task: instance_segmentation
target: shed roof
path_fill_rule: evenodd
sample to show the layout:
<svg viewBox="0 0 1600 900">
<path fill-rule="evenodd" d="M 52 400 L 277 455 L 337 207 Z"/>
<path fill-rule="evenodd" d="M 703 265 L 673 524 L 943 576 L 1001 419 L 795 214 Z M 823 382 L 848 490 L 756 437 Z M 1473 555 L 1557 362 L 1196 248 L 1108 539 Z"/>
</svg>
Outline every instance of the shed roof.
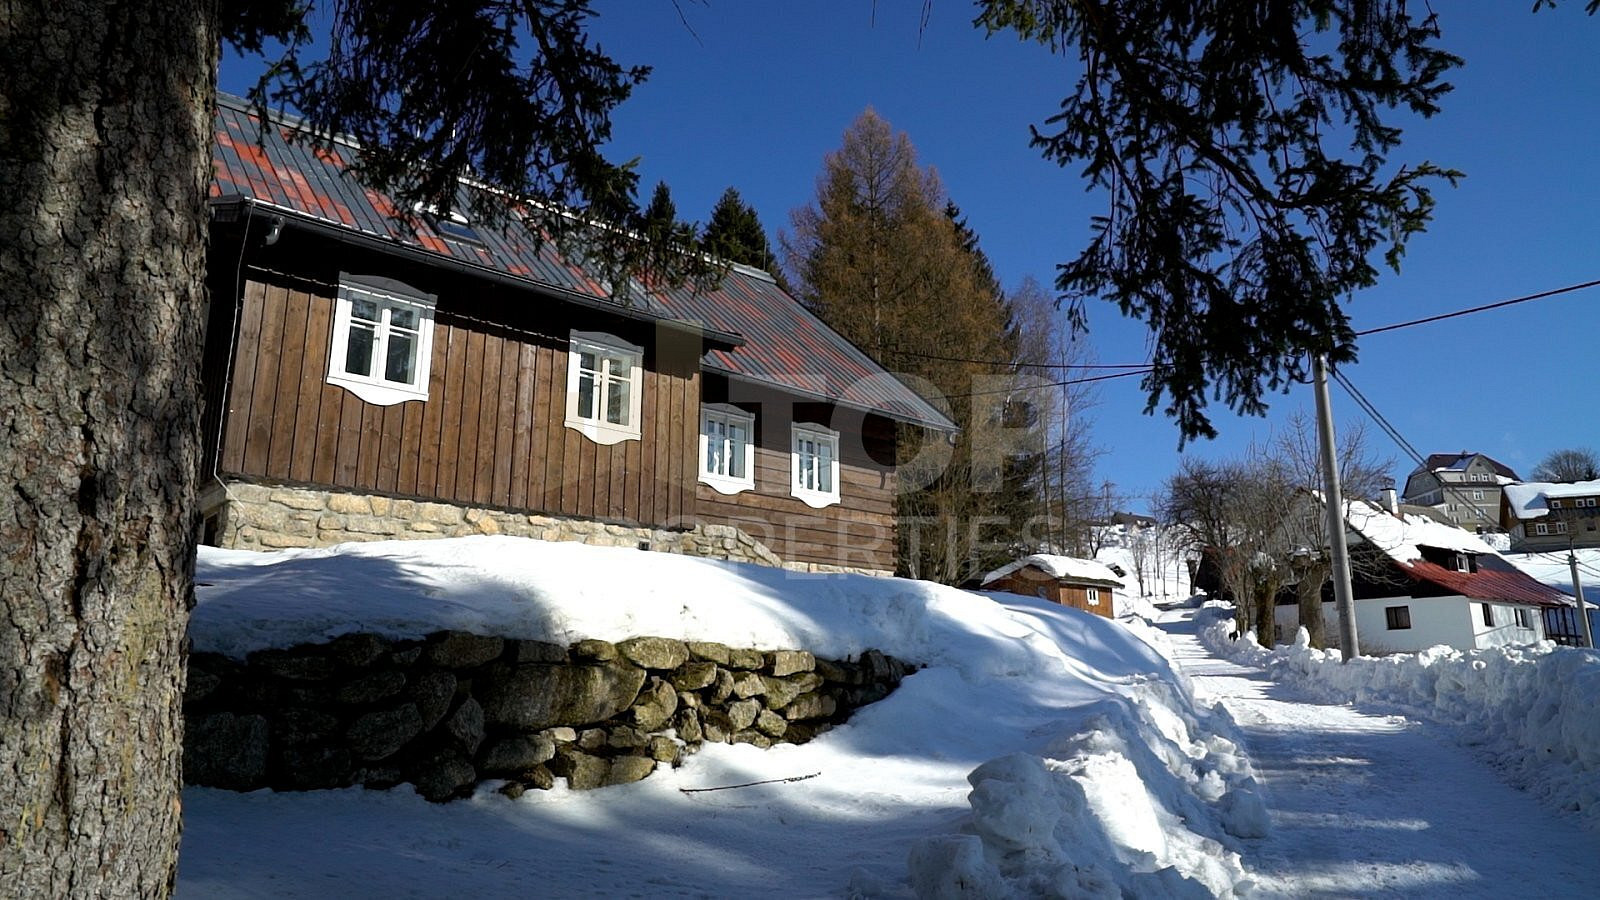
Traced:
<svg viewBox="0 0 1600 900">
<path fill-rule="evenodd" d="M 1121 579 L 1106 565 L 1097 561 L 1050 554 L 1034 554 L 1015 561 L 989 573 L 983 578 L 983 584 L 986 585 L 1028 567 L 1037 568 L 1052 578 L 1068 582 L 1078 582 L 1117 587 L 1122 587 Z"/>
<path fill-rule="evenodd" d="M 519 281 L 544 299 L 578 298 L 660 320 L 699 323 L 711 331 L 744 337 L 743 346 L 707 349 L 703 362 L 707 370 L 943 431 L 957 428 L 948 417 L 778 287 L 769 274 L 744 266 L 732 266 L 718 287 L 698 293 L 688 286 L 650 289 L 634 282 L 627 304 L 617 301 L 582 260 L 565 257 L 548 241 L 540 242 L 516 220 L 504 228 L 475 228 L 479 241 L 461 240 L 423 219 L 414 233 L 397 223 L 393 199 L 360 183 L 350 168 L 360 151 L 354 144 L 315 148 L 288 116 L 264 132 L 250 106 L 238 98 L 219 94 L 210 195 L 216 201 L 237 197 L 295 218 L 381 241 L 390 246 L 424 253 Z"/>
</svg>

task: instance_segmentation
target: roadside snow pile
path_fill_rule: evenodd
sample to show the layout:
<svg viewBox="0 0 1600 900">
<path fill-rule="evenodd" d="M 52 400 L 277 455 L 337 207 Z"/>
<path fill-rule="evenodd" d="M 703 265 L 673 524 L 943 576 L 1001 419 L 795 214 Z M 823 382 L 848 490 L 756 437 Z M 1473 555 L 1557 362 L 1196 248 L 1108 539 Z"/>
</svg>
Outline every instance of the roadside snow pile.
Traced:
<svg viewBox="0 0 1600 900">
<path fill-rule="evenodd" d="M 1202 727 L 1186 701 L 1169 683 L 1151 683 L 1133 697 L 1103 700 L 1078 711 L 1077 726 L 1061 730 L 1040 755 L 1018 752 L 991 760 L 970 773 L 972 818 L 962 834 L 925 838 L 912 848 L 910 859 L 912 885 L 920 897 L 1230 897 L 1248 889 L 1235 838 L 1264 837 L 1269 819 L 1247 760 L 1234 742 Z M 1220 708 L 1211 714 L 1226 719 Z"/>
<path fill-rule="evenodd" d="M 201 549 L 191 636 L 195 649 L 234 655 L 361 631 L 406 639 L 446 628 L 560 642 L 648 635 L 848 657 L 870 648 L 925 665 L 888 697 L 810 743 L 776 749 L 715 745 L 637 784 L 590 791 L 533 791 L 514 801 L 489 791 L 443 808 L 392 791 L 379 803 L 364 791 L 283 794 L 188 790 L 178 895 L 217 897 L 338 892 L 499 894 L 505 871 L 520 871 L 553 894 L 705 894 L 901 895 L 910 887 L 925 896 L 1229 896 L 1247 888 L 1238 841 L 1265 832 L 1266 813 L 1226 712 L 1196 709 L 1186 684 L 1156 647 L 1164 636 L 1030 598 L 980 595 L 926 582 L 842 575 L 800 575 L 770 568 L 638 551 L 495 536 L 256 553 Z M 403 835 L 390 847 L 360 837 L 376 833 Z M 729 794 L 694 792 L 718 785 L 754 785 Z M 329 827 L 304 829 L 311 815 Z"/>
<path fill-rule="evenodd" d="M 1440 646 L 1418 653 L 1356 658 L 1342 664 L 1338 651 L 1320 651 L 1308 646 L 1305 629 L 1300 629 L 1295 643 L 1267 651 L 1252 638 L 1232 640 L 1233 625 L 1230 608 L 1209 606 L 1200 613 L 1214 618 L 1200 630 L 1202 642 L 1215 652 L 1267 672 L 1326 700 L 1383 704 L 1459 728 L 1463 741 L 1483 749 L 1512 782 L 1552 805 L 1577 814 L 1589 829 L 1600 828 L 1600 715 L 1600 654 L 1543 643 L 1463 652 Z"/>
</svg>

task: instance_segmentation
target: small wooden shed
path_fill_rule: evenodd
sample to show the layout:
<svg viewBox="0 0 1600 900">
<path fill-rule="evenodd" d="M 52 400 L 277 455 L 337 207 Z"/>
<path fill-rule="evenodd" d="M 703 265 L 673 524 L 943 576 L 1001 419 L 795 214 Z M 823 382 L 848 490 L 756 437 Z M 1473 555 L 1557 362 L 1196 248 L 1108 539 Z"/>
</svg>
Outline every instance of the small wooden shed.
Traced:
<svg viewBox="0 0 1600 900">
<path fill-rule="evenodd" d="M 983 579 L 982 589 L 1037 597 L 1109 618 L 1115 617 L 1115 591 L 1122 587 L 1121 579 L 1106 565 L 1096 561 L 1049 554 L 1035 554 L 1013 562 L 990 573 Z"/>
</svg>

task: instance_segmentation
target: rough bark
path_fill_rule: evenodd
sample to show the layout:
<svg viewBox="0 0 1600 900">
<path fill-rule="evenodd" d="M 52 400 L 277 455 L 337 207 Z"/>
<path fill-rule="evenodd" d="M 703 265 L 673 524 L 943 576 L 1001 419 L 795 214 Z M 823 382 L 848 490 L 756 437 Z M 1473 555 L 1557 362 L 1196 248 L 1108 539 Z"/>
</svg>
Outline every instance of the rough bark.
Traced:
<svg viewBox="0 0 1600 900">
<path fill-rule="evenodd" d="M 24 0 L 0 5 L 0 433 L 0 464 L 11 477 L 0 500 L 0 841 L 0 886 L 18 897 L 148 897 L 169 894 L 175 877 L 180 817 L 183 637 L 192 596 L 193 506 L 198 438 L 198 364 L 204 316 L 204 205 L 217 51 L 214 4 L 184 0 L 118 4 L 73 0 Z"/>
</svg>

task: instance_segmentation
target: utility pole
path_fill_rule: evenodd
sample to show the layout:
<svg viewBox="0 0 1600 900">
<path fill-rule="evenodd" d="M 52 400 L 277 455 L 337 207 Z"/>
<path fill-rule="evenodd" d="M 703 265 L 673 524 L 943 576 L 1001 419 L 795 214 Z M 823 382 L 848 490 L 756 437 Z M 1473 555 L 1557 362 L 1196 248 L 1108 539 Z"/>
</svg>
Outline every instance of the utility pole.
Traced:
<svg viewBox="0 0 1600 900">
<path fill-rule="evenodd" d="M 1569 555 L 1568 560 L 1573 584 L 1577 607 L 1577 613 L 1585 647 L 1591 648 L 1595 647 L 1590 621 L 1586 610 L 1582 586 L 1579 578 L 1577 560 L 1575 553 L 1575 544 L 1569 527 Z"/>
<path fill-rule="evenodd" d="M 1325 512 L 1332 560 L 1332 578 L 1339 621 L 1339 634 L 1342 659 L 1348 661 L 1357 654 L 1357 632 L 1353 600 L 1343 501 L 1339 480 L 1336 449 L 1328 385 L 1325 354 L 1315 353 L 1312 357 L 1320 454 L 1323 474 Z"/>
</svg>

